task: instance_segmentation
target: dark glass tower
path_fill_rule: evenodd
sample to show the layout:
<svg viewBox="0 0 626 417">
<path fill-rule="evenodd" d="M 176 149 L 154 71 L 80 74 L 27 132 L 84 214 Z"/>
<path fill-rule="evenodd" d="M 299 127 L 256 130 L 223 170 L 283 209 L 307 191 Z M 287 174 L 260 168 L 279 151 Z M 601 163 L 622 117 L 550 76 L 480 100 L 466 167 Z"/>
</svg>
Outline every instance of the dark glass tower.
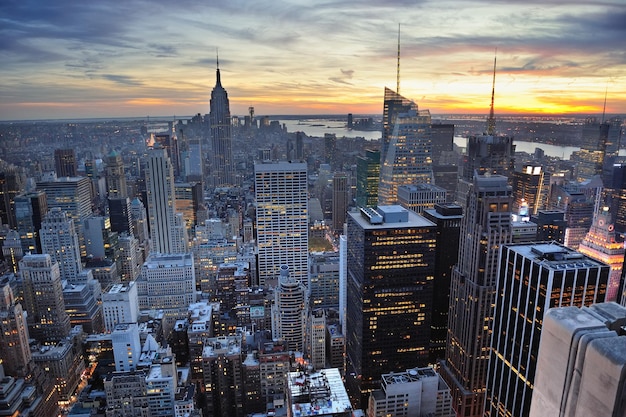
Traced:
<svg viewBox="0 0 626 417">
<path fill-rule="evenodd" d="M 232 151 L 232 144 L 231 121 L 228 96 L 226 90 L 222 87 L 219 67 L 219 63 L 216 72 L 216 84 L 211 93 L 209 119 L 210 117 L 210 128 L 212 148 L 212 171 L 213 185 L 217 187 L 234 184 L 234 175 Z"/>
<path fill-rule="evenodd" d="M 74 149 L 56 149 L 54 152 L 55 166 L 55 170 L 57 177 L 77 177 L 77 162 L 75 153 Z"/>
<path fill-rule="evenodd" d="M 436 204 L 434 209 L 424 209 L 423 216 L 437 225 L 435 268 L 431 330 L 430 357 L 430 364 L 445 357 L 446 340 L 447 336 L 450 287 L 452 269 L 458 260 L 459 238 L 461 224 L 463 216 L 462 206 L 451 204 Z"/>
<path fill-rule="evenodd" d="M 502 247 L 493 321 L 493 336 L 487 383 L 485 416 L 525 416 L 529 413 L 535 379 L 535 375 L 544 315 L 550 308 L 572 306 L 581 307 L 604 302 L 605 298 L 610 267 L 604 264 L 558 244 L 533 243 L 529 244 L 507 245 Z"/>
<path fill-rule="evenodd" d="M 359 207 L 375 207 L 378 203 L 378 187 L 380 176 L 380 151 L 367 149 L 364 157 L 359 156 L 357 159 L 357 173 L 356 196 L 356 202 Z"/>
<path fill-rule="evenodd" d="M 405 370 L 410 366 L 424 366 L 428 363 L 434 274 L 436 231 L 436 225 L 417 214 L 398 206 L 382 206 L 375 210 L 370 208 L 348 213 L 347 224 L 347 292 L 346 337 L 347 368 L 346 385 L 354 405 L 364 408 L 370 391 L 380 386 L 381 374 Z"/>
</svg>

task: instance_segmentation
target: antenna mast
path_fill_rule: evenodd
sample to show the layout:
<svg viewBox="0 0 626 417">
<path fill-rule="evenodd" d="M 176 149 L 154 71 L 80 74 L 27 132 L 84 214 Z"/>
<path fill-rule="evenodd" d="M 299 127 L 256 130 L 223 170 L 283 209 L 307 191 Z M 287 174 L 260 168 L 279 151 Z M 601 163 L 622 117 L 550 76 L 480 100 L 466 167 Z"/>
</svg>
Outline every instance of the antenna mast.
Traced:
<svg viewBox="0 0 626 417">
<path fill-rule="evenodd" d="M 400 90 L 400 22 L 398 25 L 398 36 L 397 57 L 397 76 L 396 93 L 399 94 Z"/>
<path fill-rule="evenodd" d="M 605 120 L 606 107 L 608 90 L 608 82 L 607 85 L 605 89 L 604 105 L 603 107 L 602 122 L 600 123 L 604 124 Z"/>
<path fill-rule="evenodd" d="M 495 135 L 495 123 L 494 106 L 495 86 L 496 66 L 497 52 L 496 48 L 496 55 L 494 55 L 494 66 L 493 73 L 492 92 L 490 110 L 490 112 L 487 124 L 487 135 Z"/>
</svg>

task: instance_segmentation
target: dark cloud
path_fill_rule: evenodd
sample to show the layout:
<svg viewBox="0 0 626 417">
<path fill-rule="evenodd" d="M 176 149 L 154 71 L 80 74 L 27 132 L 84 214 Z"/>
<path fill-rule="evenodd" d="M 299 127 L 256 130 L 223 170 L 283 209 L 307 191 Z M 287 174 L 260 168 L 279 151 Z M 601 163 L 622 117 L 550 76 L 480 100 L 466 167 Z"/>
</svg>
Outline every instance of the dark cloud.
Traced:
<svg viewBox="0 0 626 417">
<path fill-rule="evenodd" d="M 102 78 L 122 85 L 129 86 L 142 86 L 143 83 L 135 79 L 135 78 L 123 75 L 109 74 L 104 74 L 100 76 L 103 77 Z"/>
</svg>

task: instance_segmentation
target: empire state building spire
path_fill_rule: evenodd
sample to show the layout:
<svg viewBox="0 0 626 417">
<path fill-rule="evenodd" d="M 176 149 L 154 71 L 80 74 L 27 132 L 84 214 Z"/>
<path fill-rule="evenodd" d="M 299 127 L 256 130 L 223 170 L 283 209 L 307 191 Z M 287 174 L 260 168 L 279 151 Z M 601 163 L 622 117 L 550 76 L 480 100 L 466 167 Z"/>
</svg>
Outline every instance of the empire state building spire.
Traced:
<svg viewBox="0 0 626 417">
<path fill-rule="evenodd" d="M 221 84 L 221 78 L 219 66 L 219 56 L 217 56 L 216 83 L 211 93 L 210 106 L 210 129 L 212 149 L 212 153 L 211 168 L 213 184 L 216 187 L 234 185 L 234 174 L 232 152 L 231 118 L 230 114 L 228 94 Z"/>
</svg>

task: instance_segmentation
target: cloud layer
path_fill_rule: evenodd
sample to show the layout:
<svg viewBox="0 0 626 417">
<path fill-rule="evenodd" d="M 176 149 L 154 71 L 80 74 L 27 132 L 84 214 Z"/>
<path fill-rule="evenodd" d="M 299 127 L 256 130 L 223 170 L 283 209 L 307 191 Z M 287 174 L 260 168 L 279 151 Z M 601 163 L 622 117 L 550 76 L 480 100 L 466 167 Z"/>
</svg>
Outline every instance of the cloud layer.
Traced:
<svg viewBox="0 0 626 417">
<path fill-rule="evenodd" d="M 401 24 L 401 93 L 417 100 L 420 108 L 429 108 L 433 113 L 486 112 L 489 105 L 493 56 L 497 47 L 498 65 L 496 106 L 500 112 L 599 112 L 608 88 L 608 112 L 626 114 L 626 4 L 621 0 L 588 1 L 568 0 L 495 0 L 380 0 L 204 1 L 129 0 L 114 4 L 103 1 L 81 2 L 72 1 L 8 0 L 0 3 L 0 119 L 12 119 L 127 116 L 207 113 L 210 91 L 215 82 L 215 58 L 219 49 L 223 85 L 228 90 L 233 113 L 244 114 L 250 105 L 255 106 L 257 114 L 312 113 L 381 113 L 383 86 L 396 87 L 397 24 Z"/>
</svg>

